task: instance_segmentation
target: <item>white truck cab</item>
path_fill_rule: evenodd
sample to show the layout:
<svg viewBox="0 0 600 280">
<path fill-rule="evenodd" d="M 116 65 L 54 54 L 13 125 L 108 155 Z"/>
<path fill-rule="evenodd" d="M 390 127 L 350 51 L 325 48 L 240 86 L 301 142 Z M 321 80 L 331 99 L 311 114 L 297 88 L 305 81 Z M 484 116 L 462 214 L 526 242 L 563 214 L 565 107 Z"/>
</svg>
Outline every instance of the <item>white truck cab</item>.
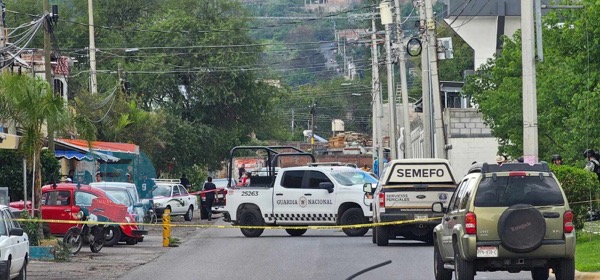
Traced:
<svg viewBox="0 0 600 280">
<path fill-rule="evenodd" d="M 363 224 L 368 223 L 373 214 L 370 209 L 371 201 L 371 196 L 363 192 L 363 184 L 368 183 L 376 184 L 376 180 L 368 173 L 356 168 L 344 166 L 312 165 L 280 168 L 275 176 L 251 176 L 249 187 L 228 187 L 224 216 L 224 220 L 236 225 L 247 226 L 284 225 L 293 226 L 324 225 L 340 225 Z M 368 230 L 367 226 L 359 228 L 344 228 L 343 231 L 349 236 L 363 236 Z M 248 237 L 257 237 L 262 234 L 263 229 L 242 228 L 242 233 Z M 299 236 L 305 233 L 307 229 L 287 229 L 288 233 L 293 236 Z"/>
</svg>

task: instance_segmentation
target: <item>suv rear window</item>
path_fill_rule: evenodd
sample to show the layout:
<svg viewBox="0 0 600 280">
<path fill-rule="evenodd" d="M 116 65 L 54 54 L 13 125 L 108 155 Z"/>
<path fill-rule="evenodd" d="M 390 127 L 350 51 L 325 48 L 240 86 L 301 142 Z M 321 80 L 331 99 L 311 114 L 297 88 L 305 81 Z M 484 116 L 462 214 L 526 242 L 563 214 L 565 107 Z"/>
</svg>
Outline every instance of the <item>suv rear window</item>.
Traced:
<svg viewBox="0 0 600 280">
<path fill-rule="evenodd" d="M 475 198 L 474 206 L 479 207 L 509 207 L 516 204 L 530 204 L 534 206 L 553 205 L 564 205 L 562 193 L 557 183 L 553 177 L 546 176 L 542 177 L 538 176 L 495 176 L 493 177 L 487 177 L 482 179 L 477 190 Z"/>
</svg>

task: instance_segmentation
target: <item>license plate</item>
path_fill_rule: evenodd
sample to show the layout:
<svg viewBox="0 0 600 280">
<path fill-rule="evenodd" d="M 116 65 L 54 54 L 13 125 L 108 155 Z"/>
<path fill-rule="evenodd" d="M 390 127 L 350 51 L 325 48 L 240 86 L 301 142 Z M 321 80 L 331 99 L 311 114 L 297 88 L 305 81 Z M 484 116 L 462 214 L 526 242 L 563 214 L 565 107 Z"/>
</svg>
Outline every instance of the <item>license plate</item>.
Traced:
<svg viewBox="0 0 600 280">
<path fill-rule="evenodd" d="M 415 214 L 414 217 L 415 220 L 426 220 L 428 219 L 428 215 L 426 214 Z"/>
<path fill-rule="evenodd" d="M 498 247 L 494 246 L 480 246 L 478 247 L 477 248 L 477 257 L 487 258 L 498 257 Z"/>
</svg>

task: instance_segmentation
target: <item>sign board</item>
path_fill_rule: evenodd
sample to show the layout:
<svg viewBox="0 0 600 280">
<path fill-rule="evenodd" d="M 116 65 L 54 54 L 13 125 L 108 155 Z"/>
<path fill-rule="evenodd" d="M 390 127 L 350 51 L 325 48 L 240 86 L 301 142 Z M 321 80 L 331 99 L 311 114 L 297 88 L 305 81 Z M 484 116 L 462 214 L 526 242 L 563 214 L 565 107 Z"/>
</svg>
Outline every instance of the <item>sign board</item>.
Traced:
<svg viewBox="0 0 600 280">
<path fill-rule="evenodd" d="M 444 163 L 435 163 L 430 162 L 426 163 L 395 163 L 390 174 L 389 173 L 388 183 L 407 183 L 405 184 L 414 183 L 424 184 L 435 183 L 446 183 L 453 184 L 455 183 L 453 174 L 452 174 L 448 165 Z"/>
</svg>

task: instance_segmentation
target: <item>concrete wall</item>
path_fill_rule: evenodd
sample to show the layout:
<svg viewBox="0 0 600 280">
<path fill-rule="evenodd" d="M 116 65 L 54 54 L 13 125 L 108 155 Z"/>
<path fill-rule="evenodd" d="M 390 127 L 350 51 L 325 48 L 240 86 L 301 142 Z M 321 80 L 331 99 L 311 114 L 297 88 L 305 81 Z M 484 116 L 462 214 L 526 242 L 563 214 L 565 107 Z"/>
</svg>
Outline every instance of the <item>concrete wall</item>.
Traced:
<svg viewBox="0 0 600 280">
<path fill-rule="evenodd" d="M 449 108 L 444 111 L 444 117 L 448 131 L 448 144 L 452 145 L 452 149 L 448 150 L 448 158 L 458 178 L 467 172 L 473 161 L 495 163 L 496 157 L 498 150 L 498 142 L 496 138 L 492 136 L 490 128 L 486 126 L 483 120 L 482 115 L 477 109 L 470 108 L 466 109 Z"/>
</svg>

